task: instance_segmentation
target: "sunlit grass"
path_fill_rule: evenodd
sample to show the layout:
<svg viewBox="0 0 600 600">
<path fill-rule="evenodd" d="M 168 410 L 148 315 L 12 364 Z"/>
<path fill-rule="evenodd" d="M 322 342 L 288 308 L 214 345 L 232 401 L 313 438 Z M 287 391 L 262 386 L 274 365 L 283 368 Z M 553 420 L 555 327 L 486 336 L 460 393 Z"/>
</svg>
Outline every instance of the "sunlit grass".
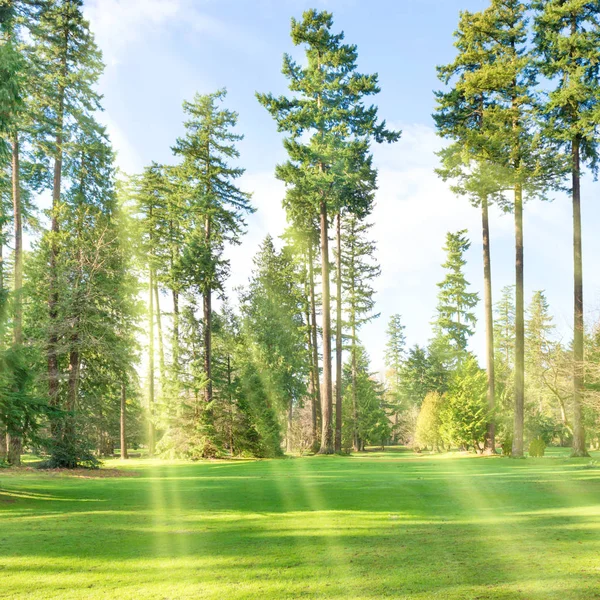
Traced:
<svg viewBox="0 0 600 600">
<path fill-rule="evenodd" d="M 129 477 L 81 478 L 28 472 L 0 472 L 0 598 L 63 599 L 297 598 L 500 599 L 588 599 L 600 597 L 600 469 L 586 469 L 589 459 L 571 460 L 558 450 L 545 459 L 517 461 L 501 458 L 416 455 L 409 452 L 373 452 L 363 456 L 299 458 L 269 461 L 235 461 L 192 464 L 176 461 L 132 460 L 123 467 L 137 474 Z M 119 461 L 109 461 L 107 468 L 121 468 Z"/>
</svg>

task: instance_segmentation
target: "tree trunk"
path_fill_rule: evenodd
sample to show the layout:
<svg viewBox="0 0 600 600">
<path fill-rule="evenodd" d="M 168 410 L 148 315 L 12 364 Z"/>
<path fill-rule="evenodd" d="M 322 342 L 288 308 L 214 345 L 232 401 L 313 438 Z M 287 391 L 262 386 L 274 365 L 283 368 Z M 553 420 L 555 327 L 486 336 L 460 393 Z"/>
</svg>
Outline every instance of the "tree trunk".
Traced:
<svg viewBox="0 0 600 600">
<path fill-rule="evenodd" d="M 291 453 L 293 449 L 292 439 L 293 421 L 293 400 L 290 398 L 288 409 L 287 418 L 286 446 L 286 452 Z"/>
<path fill-rule="evenodd" d="M 14 436 L 10 434 L 6 436 L 7 450 L 7 461 L 10 465 L 15 466 L 21 466 L 22 440 L 20 436 Z"/>
<path fill-rule="evenodd" d="M 154 364 L 155 360 L 154 353 L 154 279 L 152 267 L 150 267 L 149 278 L 149 306 L 148 310 L 149 330 L 149 364 L 148 387 L 148 451 L 150 457 L 154 456 L 155 449 L 154 403 L 155 401 L 154 372 L 155 368 Z"/>
<path fill-rule="evenodd" d="M 491 257 L 490 245 L 488 201 L 486 197 L 481 198 L 482 216 L 483 258 L 484 272 L 484 299 L 486 330 L 487 385 L 487 396 L 489 416 L 485 446 L 485 450 L 491 454 L 495 454 L 495 423 L 493 414 L 495 407 L 495 374 L 494 351 L 493 311 L 492 290 Z"/>
<path fill-rule="evenodd" d="M 336 384 L 335 388 L 336 392 L 336 400 L 335 443 L 334 447 L 336 452 L 341 452 L 342 446 L 342 340 L 342 298 L 341 263 L 341 216 L 339 211 L 336 216 Z"/>
<path fill-rule="evenodd" d="M 308 394 L 311 404 L 311 446 L 314 446 L 317 435 L 317 423 L 316 400 L 316 383 L 314 367 L 312 363 L 313 359 L 312 340 L 312 325 L 310 317 L 310 303 L 309 299 L 310 295 L 308 280 L 305 283 L 305 295 L 306 299 L 305 306 L 305 316 L 307 327 L 307 337 L 306 341 L 307 345 L 308 360 L 310 365 L 309 371 Z"/>
<path fill-rule="evenodd" d="M 75 413 L 77 401 L 80 367 L 79 336 L 76 331 L 71 337 L 70 341 L 72 346 L 69 355 L 69 372 L 68 381 L 67 412 L 64 433 L 65 440 L 73 440 L 75 433 Z M 78 319 L 74 327 L 79 328 Z"/>
<path fill-rule="evenodd" d="M 572 145 L 572 171 L 573 231 L 574 281 L 574 332 L 573 355 L 573 440 L 572 455 L 579 457 L 588 456 L 586 445 L 586 438 L 581 404 L 584 384 L 584 331 L 582 243 L 581 218 L 580 173 L 580 138 L 574 138 Z"/>
<path fill-rule="evenodd" d="M 58 347 L 58 307 L 59 299 L 57 266 L 59 249 L 58 242 L 61 194 L 63 154 L 63 139 L 65 104 L 65 87 L 60 85 L 58 93 L 54 164 L 51 211 L 50 257 L 49 272 L 49 297 L 48 304 L 49 326 L 47 353 L 49 403 L 50 407 L 57 407 L 59 402 L 59 372 Z M 64 81 L 68 76 L 67 54 L 69 39 L 68 23 L 65 23 L 65 36 L 61 67 Z M 56 441 L 60 434 L 54 419 L 51 425 L 51 434 Z"/>
<path fill-rule="evenodd" d="M 211 369 L 212 363 L 211 331 L 212 325 L 212 299 L 210 286 L 207 285 L 203 293 L 203 307 L 204 327 L 203 331 L 204 343 L 204 371 L 207 382 L 204 391 L 204 397 L 206 404 L 210 404 L 213 398 L 212 375 Z M 211 222 L 208 216 L 205 222 L 205 242 L 210 249 L 211 237 Z"/>
<path fill-rule="evenodd" d="M 155 310 L 157 335 L 159 355 L 159 369 L 161 389 L 161 394 L 164 393 L 164 388 L 166 375 L 164 346 L 163 339 L 161 315 L 159 293 L 158 284 L 155 279 L 154 284 Z"/>
<path fill-rule="evenodd" d="M 180 352 L 179 347 L 179 292 L 173 288 L 172 292 L 173 312 L 173 325 L 172 348 L 173 369 L 177 372 L 179 367 L 179 356 Z"/>
<path fill-rule="evenodd" d="M 353 323 L 351 357 L 352 365 L 351 369 L 352 387 L 352 397 L 353 419 L 353 447 L 354 451 L 361 451 L 362 446 L 358 431 L 358 409 L 357 386 L 357 368 L 356 345 L 356 328 Z"/>
<path fill-rule="evenodd" d="M 514 204 L 515 227 L 516 277 L 515 330 L 515 386 L 514 427 L 512 453 L 513 457 L 522 457 L 524 452 L 523 432 L 524 426 L 524 273 L 523 238 L 523 201 L 521 184 L 516 184 L 514 192 L 515 199 Z"/>
<path fill-rule="evenodd" d="M 321 394 L 318 349 L 318 330 L 316 312 L 315 285 L 314 276 L 313 251 L 312 242 L 309 246 L 309 275 L 310 297 L 311 326 L 312 346 L 312 369 L 314 381 L 314 406 L 316 431 L 313 442 L 315 447 L 320 444 L 320 438 Z"/>
<path fill-rule="evenodd" d="M 13 139 L 12 156 L 12 177 L 13 199 L 14 241 L 14 296 L 13 300 L 14 312 L 14 320 L 13 339 L 15 346 L 19 347 L 22 343 L 22 303 L 23 267 L 22 240 L 22 217 L 21 202 L 19 144 L 18 134 L 15 134 Z"/>
<path fill-rule="evenodd" d="M 124 380 L 121 383 L 120 413 L 120 456 L 121 460 L 127 460 L 128 458 L 127 440 L 126 431 L 126 384 Z"/>
<path fill-rule="evenodd" d="M 320 222 L 322 285 L 322 308 L 323 312 L 322 321 L 323 351 L 323 382 L 322 405 L 322 434 L 320 454 L 330 454 L 334 452 L 333 442 L 332 419 L 333 406 L 332 399 L 332 376 L 331 343 L 330 296 L 329 263 L 328 238 L 328 224 L 327 207 L 325 201 L 321 199 L 320 208 Z"/>
</svg>

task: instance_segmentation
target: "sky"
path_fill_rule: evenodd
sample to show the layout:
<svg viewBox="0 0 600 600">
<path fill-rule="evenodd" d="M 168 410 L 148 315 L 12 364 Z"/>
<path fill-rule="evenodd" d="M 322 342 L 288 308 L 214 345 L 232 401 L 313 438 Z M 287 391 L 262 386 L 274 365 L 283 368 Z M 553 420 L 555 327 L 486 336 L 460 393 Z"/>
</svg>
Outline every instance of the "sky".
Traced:
<svg viewBox="0 0 600 600">
<path fill-rule="evenodd" d="M 236 287 L 247 283 L 254 255 L 267 233 L 277 238 L 287 225 L 281 204 L 285 186 L 274 178 L 274 167 L 286 159 L 281 136 L 268 112 L 256 101 L 255 92 L 286 93 L 286 81 L 281 72 L 283 52 L 302 57 L 289 38 L 290 20 L 309 8 L 326 9 L 334 14 L 334 30 L 344 30 L 347 42 L 357 44 L 359 72 L 378 73 L 382 91 L 375 101 L 389 126 L 404 131 L 400 142 L 373 150 L 379 185 L 372 219 L 382 273 L 376 284 L 379 318 L 364 327 L 360 335 L 369 352 L 374 370 L 383 370 L 386 324 L 394 313 L 402 314 L 408 345 L 428 343 L 436 304 L 437 283 L 443 279 L 444 244 L 446 232 L 467 229 L 472 242 L 466 271 L 473 290 L 483 295 L 483 277 L 480 211 L 450 191 L 434 172 L 438 162 L 435 152 L 443 146 L 433 125 L 434 90 L 440 89 L 435 66 L 450 62 L 454 57 L 453 38 L 460 10 L 480 10 L 488 4 L 483 0 L 213 0 L 86 0 L 85 11 L 104 57 L 106 69 L 100 83 L 105 111 L 102 116 L 118 155 L 118 166 L 127 173 L 139 172 L 152 161 L 172 163 L 171 146 L 183 130 L 182 101 L 227 87 L 226 107 L 239 112 L 238 132 L 246 136 L 240 146 L 240 166 L 247 169 L 240 186 L 252 194 L 257 212 L 248 219 L 248 230 L 241 245 L 229 251 L 232 272 L 227 286 L 234 298 Z M 572 330 L 572 255 L 570 202 L 566 195 L 557 195 L 551 203 L 532 200 L 525 207 L 525 283 L 527 300 L 535 290 L 545 290 L 555 319 L 557 337 L 568 341 Z M 584 269 L 586 319 L 595 322 L 600 311 L 600 271 L 595 264 L 600 252 L 600 236 L 595 235 L 600 223 L 600 186 L 589 176 L 583 181 Z M 501 288 L 514 282 L 514 233 L 511 215 L 491 211 L 493 292 L 497 301 Z M 484 354 L 483 302 L 476 309 L 479 322 L 470 347 L 482 358 Z"/>
</svg>

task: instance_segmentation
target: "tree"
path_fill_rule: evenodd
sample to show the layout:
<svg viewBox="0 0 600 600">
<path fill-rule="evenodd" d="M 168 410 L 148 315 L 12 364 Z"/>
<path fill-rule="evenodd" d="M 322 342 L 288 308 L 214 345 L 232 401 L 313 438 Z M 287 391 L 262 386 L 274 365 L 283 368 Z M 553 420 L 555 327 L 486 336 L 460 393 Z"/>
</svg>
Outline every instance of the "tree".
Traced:
<svg viewBox="0 0 600 600">
<path fill-rule="evenodd" d="M 254 260 L 254 271 L 247 291 L 241 298 L 244 329 L 249 351 L 265 388 L 269 405 L 278 412 L 286 415 L 287 427 L 286 443 L 288 452 L 292 452 L 292 429 L 294 409 L 298 408 L 306 392 L 306 380 L 308 365 L 304 344 L 301 289 L 297 287 L 289 248 L 277 253 L 271 237 L 267 236 Z"/>
<path fill-rule="evenodd" d="M 364 348 L 358 342 L 353 356 L 345 365 L 344 380 L 344 397 L 346 408 L 346 417 L 348 425 L 345 429 L 346 433 L 346 446 L 355 445 L 355 450 L 364 451 L 366 445 L 377 445 L 384 446 L 390 436 L 391 430 L 390 423 L 385 410 L 384 390 L 382 385 L 377 381 L 369 371 L 369 358 Z"/>
<path fill-rule="evenodd" d="M 464 273 L 465 260 L 463 255 L 470 247 L 470 243 L 466 236 L 466 229 L 455 233 L 448 233 L 444 250 L 447 254 L 446 262 L 441 265 L 448 271 L 443 281 L 438 284 L 439 291 L 438 295 L 437 316 L 434 324 L 435 336 L 446 342 L 448 347 L 449 359 L 452 362 L 459 360 L 466 350 L 469 338 L 473 333 L 473 327 L 477 321 L 475 315 L 472 311 L 479 301 L 478 293 L 468 292 L 469 283 L 466 279 Z"/>
<path fill-rule="evenodd" d="M 99 130 L 92 113 L 100 108 L 100 97 L 94 88 L 103 69 L 100 53 L 82 13 L 83 0 L 51 0 L 43 5 L 38 25 L 32 32 L 33 45 L 32 66 L 37 83 L 36 92 L 31 101 L 36 114 L 44 114 L 44 119 L 36 123 L 34 134 L 35 142 L 43 153 L 51 157 L 54 163 L 53 170 L 51 218 L 51 230 L 48 234 L 49 243 L 48 274 L 49 278 L 48 301 L 49 324 L 47 350 L 49 403 L 56 408 L 58 404 L 59 389 L 58 306 L 60 301 L 58 288 L 59 246 L 60 223 L 65 214 L 62 202 L 64 159 L 71 156 L 73 133 L 78 130 Z"/>
<path fill-rule="evenodd" d="M 389 403 L 394 419 L 394 438 L 398 435 L 400 413 L 403 408 L 402 380 L 401 378 L 402 370 L 406 357 L 406 340 L 404 332 L 405 327 L 399 314 L 395 314 L 390 317 L 386 331 L 387 339 L 385 354 L 385 364 L 388 370 L 386 374 Z"/>
<path fill-rule="evenodd" d="M 442 424 L 441 417 L 441 413 L 445 400 L 444 396 L 437 392 L 433 391 L 427 393 L 423 400 L 417 420 L 414 439 L 414 444 L 417 449 L 430 449 L 435 452 L 440 449 L 442 442 L 440 428 Z"/>
<path fill-rule="evenodd" d="M 350 213 L 344 221 L 344 228 L 341 234 L 341 257 L 340 261 L 341 281 L 341 289 L 344 311 L 347 316 L 348 337 L 350 348 L 352 371 L 352 383 L 351 388 L 355 423 L 359 423 L 360 417 L 359 391 L 357 379 L 358 375 L 358 356 L 359 348 L 358 333 L 361 327 L 380 315 L 373 312 L 375 304 L 373 282 L 381 273 L 375 257 L 376 245 L 368 237 L 372 225 Z M 355 424 L 353 448 L 358 451 L 364 446 L 360 438 L 359 428 Z"/>
<path fill-rule="evenodd" d="M 236 144 L 244 138 L 232 131 L 237 123 L 237 113 L 218 107 L 226 95 L 226 90 L 220 90 L 212 94 L 195 96 L 193 102 L 184 102 L 184 111 L 189 118 L 185 123 L 186 135 L 178 139 L 172 151 L 183 160 L 176 173 L 185 188 L 189 214 L 189 224 L 181 259 L 184 280 L 201 294 L 203 302 L 204 362 L 204 372 L 206 379 L 204 395 L 208 420 L 212 408 L 211 345 L 212 295 L 214 291 L 220 291 L 228 270 L 228 262 L 223 255 L 225 244 L 238 244 L 245 226 L 244 216 L 254 211 L 250 203 L 250 195 L 240 190 L 235 182 L 244 173 L 243 169 L 229 164 L 240 156 Z"/>
<path fill-rule="evenodd" d="M 478 24 L 485 37 L 485 46 L 490 57 L 485 63 L 480 73 L 486 93 L 491 95 L 493 102 L 484 117 L 487 123 L 489 146 L 491 153 L 490 161 L 504 174 L 503 189 L 513 189 L 513 202 L 507 207 L 514 212 L 515 234 L 515 284 L 516 296 L 515 379 L 513 457 L 523 457 L 524 387 L 524 282 L 523 257 L 523 204 L 524 194 L 544 198 L 545 191 L 555 186 L 563 166 L 560 157 L 543 145 L 536 131 L 536 101 L 533 88 L 535 81 L 531 55 L 527 43 L 528 32 L 527 6 L 519 0 L 491 0 L 490 6 L 482 13 Z"/>
<path fill-rule="evenodd" d="M 443 438 L 450 444 L 454 444 L 467 450 L 473 448 L 480 453 L 484 451 L 487 432 L 488 414 L 487 397 L 487 382 L 486 373 L 479 367 L 475 358 L 470 354 L 466 359 L 461 362 L 451 377 L 445 402 L 440 414 L 441 422 L 440 432 Z"/>
<path fill-rule="evenodd" d="M 390 371 L 394 389 L 396 391 L 400 388 L 401 376 L 401 370 L 405 360 L 406 350 L 406 346 L 405 327 L 402 323 L 401 315 L 395 314 L 390 317 L 386 333 L 387 337 L 385 356 L 385 364 Z"/>
<path fill-rule="evenodd" d="M 453 192 L 468 196 L 472 203 L 481 208 L 484 288 L 484 302 L 486 333 L 486 352 L 488 389 L 487 394 L 489 411 L 492 415 L 495 404 L 495 374 L 491 256 L 489 222 L 489 205 L 494 200 L 502 202 L 502 192 L 506 183 L 506 175 L 496 160 L 497 146 L 490 142 L 495 133 L 489 126 L 489 113 L 494 107 L 493 95 L 481 73 L 494 59 L 488 49 L 485 28 L 480 27 L 484 14 L 465 11 L 460 14 L 459 28 L 455 33 L 455 46 L 458 52 L 457 56 L 451 64 L 438 68 L 438 77 L 447 85 L 452 84 L 451 90 L 436 93 L 437 107 L 434 117 L 438 132 L 441 136 L 453 140 L 452 144 L 438 153 L 443 165 L 437 172 L 444 180 L 453 179 Z M 489 452 L 495 452 L 495 423 L 491 421 L 488 425 L 487 448 Z"/>
<path fill-rule="evenodd" d="M 288 54 L 284 56 L 283 74 L 289 79 L 293 97 L 275 97 L 270 94 L 257 94 L 258 101 L 265 106 L 277 122 L 279 130 L 290 134 L 284 144 L 290 160 L 277 168 L 276 176 L 288 185 L 285 204 L 290 213 L 307 212 L 313 216 L 319 215 L 322 277 L 323 318 L 322 322 L 323 350 L 322 438 L 320 453 L 333 453 L 330 288 L 328 236 L 329 216 L 349 206 L 355 213 L 365 199 L 369 200 L 375 185 L 376 174 L 371 165 L 369 140 L 395 142 L 401 134 L 388 131 L 384 122 L 378 123 L 376 106 L 364 106 L 364 98 L 379 93 L 376 75 L 365 76 L 356 72 L 357 46 L 343 44 L 344 34 L 332 34 L 333 19 L 331 13 L 309 10 L 304 13 L 301 21 L 292 18 L 292 42 L 306 47 L 307 66 L 298 65 Z"/>
<path fill-rule="evenodd" d="M 598 81 L 600 56 L 600 4 L 594 1 L 574 0 L 536 0 L 531 4 L 535 12 L 534 28 L 535 32 L 534 43 L 540 74 L 557 84 L 549 91 L 546 104 L 542 108 L 545 124 L 543 133 L 557 151 L 569 154 L 572 185 L 574 285 L 573 401 L 573 456 L 587 456 L 585 433 L 582 410 L 584 349 L 583 282 L 581 214 L 581 166 L 587 163 L 596 173 L 598 164 L 597 114 L 600 103 L 600 85 Z"/>
</svg>

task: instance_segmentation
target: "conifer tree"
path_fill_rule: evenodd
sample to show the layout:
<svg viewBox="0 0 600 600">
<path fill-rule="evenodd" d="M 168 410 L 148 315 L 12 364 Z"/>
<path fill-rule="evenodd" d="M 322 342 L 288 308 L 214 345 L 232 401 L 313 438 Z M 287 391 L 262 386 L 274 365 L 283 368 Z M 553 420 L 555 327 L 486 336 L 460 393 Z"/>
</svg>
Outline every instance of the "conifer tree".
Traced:
<svg viewBox="0 0 600 600">
<path fill-rule="evenodd" d="M 497 143 L 490 143 L 494 134 L 490 126 L 489 114 L 494 109 L 495 99 L 486 79 L 480 75 L 493 59 L 486 45 L 487 35 L 481 25 L 483 13 L 461 12 L 458 30 L 454 33 L 458 55 L 452 63 L 438 68 L 438 77 L 447 85 L 453 85 L 448 91 L 436 93 L 437 107 L 434 117 L 438 132 L 443 137 L 450 139 L 454 142 L 438 153 L 443 165 L 437 172 L 444 180 L 453 180 L 452 190 L 469 198 L 472 204 L 481 208 L 484 288 L 484 307 L 485 311 L 488 415 L 492 416 L 495 402 L 494 341 L 491 256 L 489 222 L 489 206 L 494 200 L 502 202 L 501 192 L 506 184 L 505 175 L 496 160 Z M 487 451 L 495 452 L 495 425 L 492 419 L 488 424 Z"/>
<path fill-rule="evenodd" d="M 540 414 L 545 413 L 547 392 L 545 374 L 551 370 L 550 364 L 554 353 L 554 345 L 551 339 L 554 328 L 553 319 L 550 313 L 548 302 L 543 291 L 535 291 L 528 308 L 525 328 L 526 346 L 525 356 L 526 360 L 526 383 L 528 384 L 529 398 L 532 402 L 537 404 L 537 409 Z"/>
<path fill-rule="evenodd" d="M 70 155 L 73 135 L 76 130 L 98 130 L 91 113 L 99 109 L 99 96 L 94 88 L 103 69 L 100 54 L 82 12 L 83 0 L 48 0 L 43 6 L 38 25 L 32 32 L 33 45 L 32 66 L 36 80 L 35 92 L 31 101 L 36 114 L 44 114 L 44 119 L 37 123 L 34 133 L 36 143 L 42 152 L 53 159 L 52 197 L 49 266 L 49 294 L 48 303 L 49 325 L 47 351 L 49 402 L 55 407 L 58 403 L 59 386 L 58 333 L 58 308 L 59 300 L 58 277 L 60 221 L 65 217 L 62 203 L 64 159 Z"/>
<path fill-rule="evenodd" d="M 582 410 L 584 347 L 583 283 L 581 215 L 581 173 L 583 165 L 589 165 L 595 173 L 598 165 L 598 110 L 600 103 L 599 65 L 600 61 L 600 3 L 587 0 L 535 0 L 532 4 L 535 14 L 534 27 L 535 31 L 534 44 L 541 74 L 557 84 L 548 93 L 547 103 L 542 108 L 545 124 L 543 134 L 558 151 L 563 151 L 569 155 L 573 214 L 574 307 L 573 382 L 573 456 L 587 456 L 585 433 Z"/>
<path fill-rule="evenodd" d="M 469 337 L 473 334 L 473 328 L 476 322 L 476 318 L 473 311 L 479 300 L 477 293 L 468 292 L 469 283 L 466 279 L 464 273 L 465 260 L 464 254 L 470 247 L 470 242 L 466 236 L 467 230 L 462 230 L 455 233 L 448 232 L 444 249 L 447 254 L 447 260 L 441 266 L 448 271 L 443 281 L 438 284 L 439 291 L 438 295 L 437 316 L 434 325 L 436 337 L 448 344 L 449 360 L 453 362 L 460 358 L 466 351 Z"/>
<path fill-rule="evenodd" d="M 527 43 L 528 34 L 527 5 L 519 0 L 491 0 L 491 4 L 481 15 L 478 25 L 485 38 L 485 47 L 490 57 L 481 69 L 480 78 L 493 100 L 492 109 L 484 116 L 491 154 L 490 160 L 502 173 L 504 189 L 513 189 L 513 202 L 507 207 L 514 213 L 515 233 L 515 289 L 516 293 L 515 344 L 515 399 L 513 449 L 512 455 L 520 458 L 523 454 L 524 389 L 524 275 L 523 252 L 523 204 L 525 196 L 544 198 L 548 189 L 555 186 L 563 167 L 561 159 L 541 143 L 536 131 L 534 84 L 535 80 L 532 59 Z"/>
<path fill-rule="evenodd" d="M 341 287 L 344 312 L 347 316 L 348 339 L 350 348 L 351 380 L 351 394 L 354 423 L 358 423 L 360 419 L 360 404 L 358 396 L 358 386 L 356 378 L 358 374 L 359 343 L 358 332 L 363 325 L 380 316 L 373 312 L 375 305 L 374 294 L 375 296 L 374 281 L 380 274 L 380 268 L 376 261 L 375 253 L 376 249 L 375 243 L 369 239 L 369 233 L 373 225 L 350 213 L 344 221 L 344 227 L 341 233 Z M 355 425 L 353 439 L 353 446 L 356 451 L 361 450 L 364 444 L 360 437 L 360 429 Z"/>
<path fill-rule="evenodd" d="M 401 370 L 405 360 L 406 348 L 405 326 L 402 323 L 402 319 L 399 314 L 395 314 L 390 317 L 387 329 L 387 340 L 385 354 L 385 364 L 390 371 L 393 383 L 394 391 L 399 391 L 401 380 Z"/>
<path fill-rule="evenodd" d="M 376 106 L 365 106 L 364 99 L 379 92 L 376 75 L 362 75 L 356 72 L 357 46 L 342 43 L 345 35 L 332 33 L 333 19 L 331 13 L 309 10 L 304 13 L 301 21 L 292 18 L 292 42 L 306 47 L 307 65 L 297 64 L 288 54 L 284 55 L 283 73 L 290 81 L 289 87 L 294 96 L 277 98 L 270 94 L 257 94 L 258 100 L 266 107 L 277 122 L 280 131 L 285 131 L 289 136 L 284 143 L 290 160 L 277 168 L 277 177 L 289 185 L 285 203 L 290 212 L 305 210 L 312 216 L 318 215 L 320 224 L 323 321 L 322 325 L 323 349 L 322 437 L 320 453 L 328 454 L 333 452 L 330 290 L 328 232 L 330 216 L 351 204 L 354 212 L 359 211 L 361 202 L 368 201 L 375 186 L 375 175 L 369 155 L 369 140 L 393 142 L 399 138 L 399 134 L 387 130 L 384 122 L 378 122 Z"/>
<path fill-rule="evenodd" d="M 195 96 L 193 102 L 184 102 L 184 111 L 189 119 L 185 122 L 186 134 L 175 143 L 173 151 L 182 161 L 177 173 L 186 194 L 189 214 L 188 232 L 185 239 L 181 260 L 183 276 L 189 286 L 201 294 L 203 302 L 204 373 L 206 378 L 204 394 L 208 419 L 212 408 L 211 347 L 212 296 L 214 291 L 220 291 L 228 271 L 228 262 L 222 255 L 226 244 L 237 244 L 244 230 L 245 216 L 254 210 L 250 203 L 250 195 L 240 190 L 235 182 L 244 173 L 243 169 L 229 164 L 240 156 L 236 145 L 244 137 L 233 132 L 237 122 L 238 114 L 220 106 L 226 95 L 226 90 L 220 90 L 212 94 Z"/>
</svg>

